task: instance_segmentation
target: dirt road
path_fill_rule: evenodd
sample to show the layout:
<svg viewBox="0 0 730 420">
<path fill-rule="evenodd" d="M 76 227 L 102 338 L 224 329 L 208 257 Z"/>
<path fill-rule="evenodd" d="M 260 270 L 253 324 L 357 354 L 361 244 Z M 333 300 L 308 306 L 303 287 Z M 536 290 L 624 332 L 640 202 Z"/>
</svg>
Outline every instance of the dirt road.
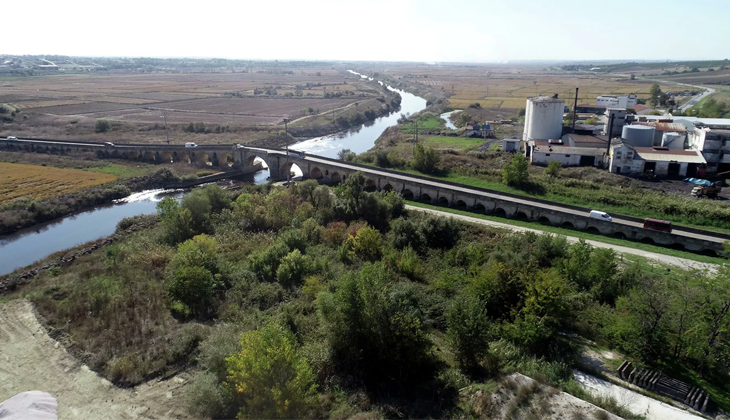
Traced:
<svg viewBox="0 0 730 420">
<path fill-rule="evenodd" d="M 118 388 L 92 371 L 69 354 L 61 344 L 49 337 L 34 315 L 30 302 L 19 299 L 0 304 L 0 402 L 21 392 L 33 390 L 50 392 L 58 401 L 58 419 L 94 419 L 171 419 L 190 418 L 185 409 L 183 391 L 190 379 L 189 375 L 183 373 L 169 380 L 150 382 L 131 389 Z"/>
</svg>

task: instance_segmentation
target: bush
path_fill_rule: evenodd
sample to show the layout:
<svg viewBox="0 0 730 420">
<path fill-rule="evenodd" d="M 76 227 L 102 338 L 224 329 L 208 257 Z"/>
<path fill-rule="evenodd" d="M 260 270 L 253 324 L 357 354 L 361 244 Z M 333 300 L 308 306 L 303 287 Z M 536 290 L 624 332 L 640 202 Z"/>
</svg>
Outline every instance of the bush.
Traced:
<svg viewBox="0 0 730 420">
<path fill-rule="evenodd" d="M 411 164 L 414 169 L 424 173 L 433 173 L 437 171 L 440 160 L 440 156 L 438 152 L 432 148 L 426 147 L 419 143 L 417 143 L 413 149 L 413 156 Z"/>
<path fill-rule="evenodd" d="M 551 177 L 557 177 L 562 169 L 560 162 L 555 160 L 551 160 L 548 164 L 546 169 L 545 170 L 545 174 Z"/>
<path fill-rule="evenodd" d="M 489 324 L 485 308 L 478 298 L 467 296 L 460 296 L 454 300 L 446 313 L 447 325 L 447 340 L 458 361 L 463 370 L 473 370 L 478 364 L 481 358 L 487 354 L 489 346 L 488 342 Z"/>
<path fill-rule="evenodd" d="M 340 279 L 336 293 L 321 292 L 316 301 L 319 312 L 335 361 L 340 369 L 360 375 L 368 386 L 384 387 L 394 380 L 401 386 L 418 377 L 429 374 L 424 370 L 424 363 L 429 360 L 428 352 L 430 344 L 422 322 L 416 300 L 396 291 L 392 274 L 383 263 L 367 264 L 356 274 L 351 272 Z"/>
<path fill-rule="evenodd" d="M 184 267 L 174 272 L 168 284 L 168 290 L 172 298 L 185 305 L 191 314 L 198 315 L 206 312 L 214 296 L 215 282 L 213 275 L 209 271 L 202 267 Z"/>
<path fill-rule="evenodd" d="M 523 186 L 529 179 L 528 167 L 529 163 L 523 155 L 519 154 L 515 154 L 511 162 L 505 164 L 502 168 L 502 175 L 503 183 L 512 186 Z"/>
<path fill-rule="evenodd" d="M 227 383 L 234 395 L 235 400 L 240 406 L 238 418 L 299 418 L 306 417 L 315 404 L 316 390 L 313 373 L 306 359 L 297 354 L 296 339 L 291 332 L 274 324 L 269 324 L 260 330 L 243 333 L 240 340 L 241 350 L 227 359 L 228 373 Z"/>
<path fill-rule="evenodd" d="M 99 133 L 103 133 L 108 131 L 110 127 L 110 122 L 104 119 L 98 119 L 95 124 L 95 132 Z"/>
<path fill-rule="evenodd" d="M 303 256 L 299 250 L 297 248 L 281 260 L 281 261 L 277 271 L 277 278 L 283 286 L 290 287 L 299 285 L 304 277 L 310 269 L 311 265 L 311 261 L 309 257 Z"/>
</svg>

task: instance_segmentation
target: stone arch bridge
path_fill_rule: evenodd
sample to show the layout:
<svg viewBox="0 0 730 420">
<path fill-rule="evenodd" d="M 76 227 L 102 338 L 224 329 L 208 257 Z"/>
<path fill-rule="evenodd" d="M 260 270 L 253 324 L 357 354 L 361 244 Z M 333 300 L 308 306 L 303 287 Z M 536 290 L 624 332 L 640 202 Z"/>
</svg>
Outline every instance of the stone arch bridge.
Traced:
<svg viewBox="0 0 730 420">
<path fill-rule="evenodd" d="M 225 171 L 234 171 L 242 174 L 262 170 L 262 161 L 268 166 L 271 178 L 276 181 L 285 180 L 295 164 L 300 168 L 305 179 L 316 179 L 324 183 L 339 183 L 357 171 L 364 172 L 366 179 L 366 187 L 371 190 L 394 190 L 407 199 L 457 208 L 469 211 L 527 221 L 534 221 L 547 225 L 580 230 L 591 233 L 715 255 L 723 250 L 723 244 L 730 236 L 702 230 L 687 228 L 676 229 L 671 233 L 644 229 L 640 219 L 625 217 L 614 217 L 612 222 L 590 218 L 587 210 L 531 198 L 501 193 L 424 177 L 401 173 L 303 153 L 293 150 L 288 153 L 283 149 L 264 147 L 246 147 L 238 145 L 210 145 L 188 148 L 182 146 L 117 144 L 112 146 L 98 143 L 67 142 L 44 140 L 21 140 L 15 141 L 0 140 L 0 149 L 58 153 L 74 151 L 92 151 L 101 158 L 123 158 L 163 163 L 181 160 Z"/>
</svg>

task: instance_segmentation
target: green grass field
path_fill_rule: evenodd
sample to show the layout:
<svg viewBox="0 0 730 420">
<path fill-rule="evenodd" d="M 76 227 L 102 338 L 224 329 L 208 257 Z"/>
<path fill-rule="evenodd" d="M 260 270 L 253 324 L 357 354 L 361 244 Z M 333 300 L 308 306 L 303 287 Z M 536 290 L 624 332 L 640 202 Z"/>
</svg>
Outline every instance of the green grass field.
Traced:
<svg viewBox="0 0 730 420">
<path fill-rule="evenodd" d="M 623 246 L 660 254 L 692 260 L 705 263 L 724 264 L 727 260 L 717 257 L 713 257 L 672 249 L 627 240 L 623 240 L 601 235 L 590 234 L 582 231 L 543 225 L 536 222 L 530 222 L 520 221 L 481 214 L 418 202 L 412 201 L 407 201 L 408 204 L 418 207 L 442 211 L 511 225 L 536 229 L 555 234 L 576 237 L 584 239 L 588 239 L 615 245 Z"/>
<path fill-rule="evenodd" d="M 93 172 L 115 175 L 120 178 L 126 178 L 142 176 L 146 175 L 149 169 L 145 167 L 135 167 L 111 163 L 107 165 L 103 166 L 94 167 L 86 168 L 86 170 Z"/>
<path fill-rule="evenodd" d="M 475 149 L 484 144 L 484 139 L 461 137 L 434 136 L 432 137 L 424 137 L 423 144 L 436 149 L 440 149 L 471 150 Z"/>
</svg>

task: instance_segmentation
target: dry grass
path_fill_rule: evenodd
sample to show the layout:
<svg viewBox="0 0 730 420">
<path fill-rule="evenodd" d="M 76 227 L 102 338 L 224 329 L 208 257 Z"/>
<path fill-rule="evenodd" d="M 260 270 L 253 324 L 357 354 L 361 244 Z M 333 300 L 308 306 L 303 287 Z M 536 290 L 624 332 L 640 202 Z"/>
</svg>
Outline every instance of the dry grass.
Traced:
<svg viewBox="0 0 730 420">
<path fill-rule="evenodd" d="M 114 181 L 118 177 L 108 174 L 90 172 L 72 169 L 64 169 L 30 165 L 0 162 L 0 204 L 21 197 L 32 197 L 37 199 L 54 197 L 73 192 L 89 187 Z"/>
</svg>

